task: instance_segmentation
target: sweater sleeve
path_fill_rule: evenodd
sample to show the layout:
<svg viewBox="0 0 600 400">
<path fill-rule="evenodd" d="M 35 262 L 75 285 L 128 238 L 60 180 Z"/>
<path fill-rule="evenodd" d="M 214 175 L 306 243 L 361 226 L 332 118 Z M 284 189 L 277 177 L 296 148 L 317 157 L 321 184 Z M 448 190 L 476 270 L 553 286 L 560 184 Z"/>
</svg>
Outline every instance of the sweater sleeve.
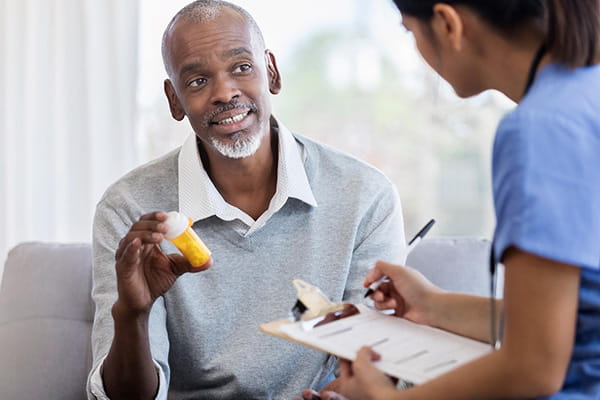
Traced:
<svg viewBox="0 0 600 400">
<path fill-rule="evenodd" d="M 406 246 L 401 203 L 395 187 L 390 183 L 385 185 L 374 198 L 362 217 L 358 229 L 351 264 L 350 272 L 343 297 L 344 301 L 357 304 L 364 301 L 365 290 L 362 284 L 367 273 L 379 260 L 400 264 L 404 264 L 406 257 Z"/>
<path fill-rule="evenodd" d="M 88 377 L 87 390 L 89 399 L 106 398 L 100 372 L 102 363 L 108 353 L 113 340 L 114 324 L 111 311 L 113 305 L 117 299 L 117 287 L 115 267 L 115 254 L 119 242 L 125 235 L 133 223 L 141 214 L 133 208 L 126 209 L 113 207 L 105 197 L 99 204 L 96 210 L 93 231 L 93 280 L 92 297 L 95 304 L 95 310 L 92 333 L 92 368 Z M 166 311 L 164 305 L 164 298 L 157 299 L 151 310 L 149 325 L 149 334 L 152 355 L 159 375 L 159 390 L 156 399 L 166 399 L 169 377 L 168 353 L 169 349 L 168 335 L 166 327 Z M 123 202 L 112 202 L 116 204 L 123 204 Z"/>
</svg>

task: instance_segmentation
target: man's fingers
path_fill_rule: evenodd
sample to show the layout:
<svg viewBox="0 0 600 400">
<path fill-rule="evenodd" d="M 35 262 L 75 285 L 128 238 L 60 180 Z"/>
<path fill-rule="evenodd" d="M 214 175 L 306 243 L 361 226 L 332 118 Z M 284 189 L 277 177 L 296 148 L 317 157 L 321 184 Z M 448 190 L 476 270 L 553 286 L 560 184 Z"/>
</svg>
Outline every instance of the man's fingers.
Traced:
<svg viewBox="0 0 600 400">
<path fill-rule="evenodd" d="M 145 214 L 140 217 L 140 220 L 156 220 L 162 222 L 163 222 L 167 219 L 167 215 L 165 212 L 161 211 L 155 211 L 157 212 L 153 212 Z"/>
<path fill-rule="evenodd" d="M 202 265 L 197 267 L 191 265 L 187 259 L 183 256 L 179 254 L 170 254 L 169 258 L 172 264 L 173 272 L 178 276 L 179 276 L 185 273 L 195 273 L 204 271 L 208 269 L 212 266 L 212 257 L 206 263 Z"/>
<path fill-rule="evenodd" d="M 120 241 L 115 257 L 119 259 L 124 246 L 135 238 L 139 238 L 143 244 L 156 244 L 162 241 L 167 230 L 167 226 L 163 223 L 166 218 L 166 214 L 163 212 L 156 212 L 143 215 L 140 219 L 133 224 L 128 232 Z"/>
<path fill-rule="evenodd" d="M 129 241 L 135 238 L 139 238 L 143 244 L 156 244 L 161 242 L 164 238 L 162 234 L 158 232 L 154 231 L 146 230 L 141 231 L 131 231 L 125 236 L 124 240 Z"/>
<path fill-rule="evenodd" d="M 119 243 L 119 246 L 115 254 L 115 259 L 118 260 L 121 258 L 124 251 L 134 240 L 137 240 L 141 246 L 143 244 L 156 244 L 160 243 L 163 239 L 163 235 L 157 232 L 146 231 L 132 232 L 131 231 L 124 237 L 123 237 Z"/>
<path fill-rule="evenodd" d="M 202 265 L 197 267 L 193 267 L 193 270 L 190 272 L 197 272 L 204 271 L 208 269 L 212 266 L 213 263 L 212 256 L 209 260 Z"/>
<path fill-rule="evenodd" d="M 157 232 L 162 234 L 166 233 L 168 229 L 166 224 L 160 221 L 154 220 L 139 220 L 132 225 L 129 232 L 148 231 Z"/>
<path fill-rule="evenodd" d="M 139 259 L 139 255 L 141 247 L 141 241 L 135 237 L 133 240 L 129 242 L 123 247 L 119 247 L 120 255 L 118 251 L 116 256 L 117 266 L 117 270 L 122 269 L 118 266 L 128 266 L 137 263 Z"/>
</svg>

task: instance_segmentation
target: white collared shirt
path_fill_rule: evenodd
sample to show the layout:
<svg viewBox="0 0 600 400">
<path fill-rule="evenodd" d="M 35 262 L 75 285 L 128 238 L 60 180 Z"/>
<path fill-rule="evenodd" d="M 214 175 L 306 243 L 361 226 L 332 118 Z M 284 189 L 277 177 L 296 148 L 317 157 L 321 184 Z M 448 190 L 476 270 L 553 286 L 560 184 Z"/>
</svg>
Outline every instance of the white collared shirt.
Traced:
<svg viewBox="0 0 600 400">
<path fill-rule="evenodd" d="M 289 130 L 274 118 L 270 121 L 279 137 L 279 142 L 276 191 L 270 202 L 268 209 L 256 220 L 240 209 L 226 202 L 209 177 L 203 166 L 198 149 L 196 135 L 192 132 L 183 145 L 180 152 L 178 161 L 179 195 L 179 211 L 195 222 L 209 217 L 214 216 L 226 221 L 232 221 L 233 227 L 240 234 L 246 236 L 261 228 L 286 202 L 288 198 L 296 198 L 316 208 L 317 204 L 304 169 L 305 152 L 301 143 L 297 142 Z"/>
</svg>

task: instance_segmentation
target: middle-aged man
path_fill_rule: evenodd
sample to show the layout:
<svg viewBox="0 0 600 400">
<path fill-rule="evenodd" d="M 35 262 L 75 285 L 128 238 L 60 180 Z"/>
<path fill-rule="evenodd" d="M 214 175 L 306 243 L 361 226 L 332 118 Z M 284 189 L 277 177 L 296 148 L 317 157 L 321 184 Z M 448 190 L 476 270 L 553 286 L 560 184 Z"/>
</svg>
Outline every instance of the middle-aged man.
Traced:
<svg viewBox="0 0 600 400">
<path fill-rule="evenodd" d="M 351 157 L 289 132 L 271 113 L 270 94 L 278 94 L 282 83 L 273 53 L 266 49 L 260 30 L 247 12 L 232 4 L 213 0 L 201 0 L 184 7 L 170 22 L 163 37 L 163 57 L 169 79 L 164 84 L 172 115 L 177 121 L 187 117 L 194 132 L 181 147 L 129 173 L 109 188 L 97 206 L 94 228 L 94 281 L 93 296 L 96 306 L 93 335 L 93 367 L 88 384 L 89 398 L 134 399 L 277 399 L 292 398 L 304 387 L 322 388 L 333 376 L 334 362 L 321 353 L 259 332 L 258 325 L 287 315 L 296 299 L 292 279 L 299 278 L 319 287 L 335 301 L 360 302 L 364 276 L 377 259 L 402 262 L 405 248 L 401 207 L 393 186 L 380 172 Z M 213 253 L 212 263 L 193 268 L 165 238 L 164 211 L 177 210 L 191 218 L 195 229 Z"/>
</svg>

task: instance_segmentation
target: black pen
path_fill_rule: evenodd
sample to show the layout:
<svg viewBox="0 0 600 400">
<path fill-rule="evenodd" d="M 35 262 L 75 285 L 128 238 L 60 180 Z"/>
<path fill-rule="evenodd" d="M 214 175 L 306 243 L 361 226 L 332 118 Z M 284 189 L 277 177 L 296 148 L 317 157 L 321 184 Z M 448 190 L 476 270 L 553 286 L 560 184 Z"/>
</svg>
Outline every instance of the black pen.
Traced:
<svg viewBox="0 0 600 400">
<path fill-rule="evenodd" d="M 407 256 L 417 245 L 423 238 L 435 223 L 435 219 L 431 219 L 409 242 L 407 248 Z M 388 279 L 385 275 L 383 277 L 376 281 L 371 284 L 368 289 L 364 297 L 367 297 L 376 291 L 379 286 L 386 280 Z"/>
</svg>

